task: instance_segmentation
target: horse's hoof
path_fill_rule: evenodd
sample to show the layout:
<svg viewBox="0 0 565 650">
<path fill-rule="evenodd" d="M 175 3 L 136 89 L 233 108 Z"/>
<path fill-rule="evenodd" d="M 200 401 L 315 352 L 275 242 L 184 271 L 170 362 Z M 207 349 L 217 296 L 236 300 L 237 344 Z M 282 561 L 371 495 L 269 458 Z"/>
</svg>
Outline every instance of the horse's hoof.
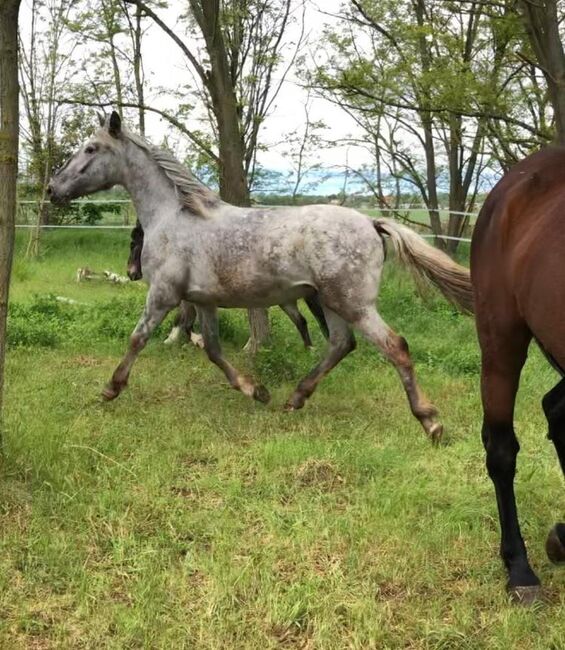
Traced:
<svg viewBox="0 0 565 650">
<path fill-rule="evenodd" d="M 285 404 L 283 408 L 284 412 L 291 412 L 299 410 L 303 407 L 305 403 L 305 399 L 299 396 L 299 397 L 293 395 Z"/>
<path fill-rule="evenodd" d="M 270 394 L 266 387 L 260 384 L 254 387 L 253 394 L 253 398 L 258 401 L 262 403 L 266 404 L 271 400 Z"/>
<path fill-rule="evenodd" d="M 540 585 L 531 585 L 527 586 L 517 586 L 508 588 L 508 593 L 512 603 L 525 606 L 530 606 L 542 601 L 542 591 Z"/>
<path fill-rule="evenodd" d="M 435 446 L 439 445 L 442 439 L 443 435 L 443 426 L 440 422 L 436 422 L 429 427 L 427 431 L 429 437 L 433 445 Z"/>
<path fill-rule="evenodd" d="M 550 531 L 547 538 L 545 547 L 548 558 L 555 564 L 561 564 L 565 563 L 565 524 L 556 524 Z"/>
<path fill-rule="evenodd" d="M 190 340 L 194 346 L 204 351 L 205 347 L 204 341 L 202 335 L 192 332 L 191 332 L 190 336 Z"/>
<path fill-rule="evenodd" d="M 120 394 L 120 390 L 115 388 L 113 385 L 109 384 L 104 387 L 101 394 L 102 398 L 106 401 L 112 401 Z"/>
</svg>

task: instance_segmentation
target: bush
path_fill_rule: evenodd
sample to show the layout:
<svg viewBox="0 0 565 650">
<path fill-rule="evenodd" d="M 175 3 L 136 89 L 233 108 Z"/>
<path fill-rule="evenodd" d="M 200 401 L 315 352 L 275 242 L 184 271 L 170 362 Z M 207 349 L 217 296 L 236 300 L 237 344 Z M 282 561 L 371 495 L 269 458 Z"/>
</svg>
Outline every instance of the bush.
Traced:
<svg viewBox="0 0 565 650">
<path fill-rule="evenodd" d="M 8 323 L 7 338 L 9 346 L 20 347 L 30 347 L 34 346 L 47 347 L 54 347 L 60 342 L 62 334 L 68 321 L 68 316 L 62 313 L 59 305 L 53 296 L 42 297 L 35 297 L 32 303 L 28 305 L 23 305 L 15 303 L 10 303 L 8 315 Z"/>
<path fill-rule="evenodd" d="M 34 295 L 30 303 L 10 303 L 8 317 L 8 345 L 15 347 L 53 347 L 66 342 L 87 342 L 121 340 L 127 339 L 133 329 L 143 307 L 143 297 L 116 298 L 107 302 L 89 306 L 62 303 L 53 295 L 42 296 Z"/>
</svg>

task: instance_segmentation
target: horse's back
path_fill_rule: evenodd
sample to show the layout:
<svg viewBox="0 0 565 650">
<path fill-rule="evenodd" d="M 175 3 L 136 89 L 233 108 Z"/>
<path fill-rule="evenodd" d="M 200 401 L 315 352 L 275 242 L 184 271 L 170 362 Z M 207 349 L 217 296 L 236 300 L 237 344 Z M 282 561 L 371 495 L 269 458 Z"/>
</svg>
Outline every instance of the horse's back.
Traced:
<svg viewBox="0 0 565 650">
<path fill-rule="evenodd" d="M 550 147 L 529 156 L 511 168 L 495 186 L 489 194 L 480 212 L 473 235 L 472 254 L 478 249 L 483 249 L 493 245 L 504 245 L 508 241 L 530 236 L 531 231 L 540 234 L 538 226 L 543 222 L 548 222 L 559 217 L 559 212 L 554 209 L 565 201 L 565 147 Z"/>
<path fill-rule="evenodd" d="M 486 327 L 499 327 L 502 331 L 525 325 L 553 356 L 565 365 L 565 319 L 560 308 L 565 296 L 565 148 L 550 147 L 528 157 L 512 168 L 491 191 L 481 211 L 474 231 L 471 252 L 471 272 L 479 333 Z M 555 342 L 560 338 L 564 344 Z M 558 330 L 559 337 L 554 336 Z"/>
</svg>

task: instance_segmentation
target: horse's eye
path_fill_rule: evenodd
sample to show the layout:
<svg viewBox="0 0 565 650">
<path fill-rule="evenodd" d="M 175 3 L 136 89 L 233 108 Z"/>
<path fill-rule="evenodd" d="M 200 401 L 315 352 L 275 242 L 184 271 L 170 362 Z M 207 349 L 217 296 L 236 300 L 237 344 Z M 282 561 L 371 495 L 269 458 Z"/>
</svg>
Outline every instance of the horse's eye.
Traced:
<svg viewBox="0 0 565 650">
<path fill-rule="evenodd" d="M 95 153 L 96 149 L 93 145 L 87 145 L 85 149 L 85 153 L 90 154 L 91 154 Z"/>
</svg>

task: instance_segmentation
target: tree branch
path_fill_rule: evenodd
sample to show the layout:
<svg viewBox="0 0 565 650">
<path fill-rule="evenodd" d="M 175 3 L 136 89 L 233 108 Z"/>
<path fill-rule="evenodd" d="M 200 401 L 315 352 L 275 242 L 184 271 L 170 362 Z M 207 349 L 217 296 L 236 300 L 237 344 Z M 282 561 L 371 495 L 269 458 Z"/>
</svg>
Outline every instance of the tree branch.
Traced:
<svg viewBox="0 0 565 650">
<path fill-rule="evenodd" d="M 206 72 L 197 59 L 181 39 L 176 35 L 172 29 L 168 27 L 158 15 L 144 3 L 140 0 L 124 0 L 125 3 L 137 5 L 142 10 L 144 14 L 151 18 L 178 46 L 185 55 L 192 65 L 202 81 L 206 86 L 208 82 Z"/>
<path fill-rule="evenodd" d="M 153 107 L 132 102 L 123 102 L 121 107 L 140 109 L 157 114 L 162 117 L 175 127 L 201 149 L 201 151 L 211 158 L 217 165 L 220 161 L 219 156 L 211 150 L 208 146 L 203 143 L 201 139 L 190 130 L 176 118 L 165 111 Z M 81 100 L 76 100 L 69 98 L 62 98 L 57 101 L 57 104 L 76 105 L 101 108 L 114 106 L 116 102 L 89 102 Z"/>
</svg>

